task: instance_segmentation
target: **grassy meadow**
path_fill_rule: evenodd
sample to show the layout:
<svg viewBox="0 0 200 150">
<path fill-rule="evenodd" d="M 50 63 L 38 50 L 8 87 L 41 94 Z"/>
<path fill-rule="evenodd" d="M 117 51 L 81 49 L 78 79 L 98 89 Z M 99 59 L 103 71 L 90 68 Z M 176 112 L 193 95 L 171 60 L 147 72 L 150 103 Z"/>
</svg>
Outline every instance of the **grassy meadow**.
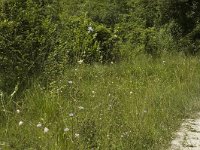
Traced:
<svg viewBox="0 0 200 150">
<path fill-rule="evenodd" d="M 75 66 L 68 67 L 63 76 L 58 76 L 57 80 L 52 82 L 47 86 L 41 85 L 42 82 L 34 81 L 33 85 L 24 92 L 23 96 L 14 101 L 1 93 L 0 114 L 0 149 L 5 150 L 98 150 L 158 150 L 167 149 L 173 136 L 173 132 L 178 128 L 183 118 L 185 118 L 199 110 L 200 106 L 199 95 L 200 97 L 200 62 L 198 57 L 189 57 L 180 54 L 176 55 L 167 55 L 157 59 L 153 59 L 149 56 L 143 55 L 138 56 L 129 60 L 125 60 L 119 63 L 112 63 L 105 65 L 99 64 L 87 65 L 83 63 Z"/>
<path fill-rule="evenodd" d="M 178 129 L 184 118 L 190 117 L 199 111 L 200 107 L 200 17 L 200 0 L 194 0 L 189 1 L 177 0 L 73 0 L 1 0 L 0 5 L 0 150 L 167 150 L 175 132 Z"/>
</svg>

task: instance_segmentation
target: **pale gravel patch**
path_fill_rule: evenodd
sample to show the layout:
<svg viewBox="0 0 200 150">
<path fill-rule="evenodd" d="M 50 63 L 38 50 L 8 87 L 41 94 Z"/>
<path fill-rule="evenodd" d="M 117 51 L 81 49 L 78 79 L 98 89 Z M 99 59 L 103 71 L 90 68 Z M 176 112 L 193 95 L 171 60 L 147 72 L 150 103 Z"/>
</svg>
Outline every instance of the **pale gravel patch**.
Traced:
<svg viewBox="0 0 200 150">
<path fill-rule="evenodd" d="M 200 114 L 199 112 L 196 119 L 188 119 L 184 120 L 184 121 L 181 126 L 180 129 L 176 132 L 175 137 L 172 141 L 169 150 L 200 150 Z"/>
</svg>

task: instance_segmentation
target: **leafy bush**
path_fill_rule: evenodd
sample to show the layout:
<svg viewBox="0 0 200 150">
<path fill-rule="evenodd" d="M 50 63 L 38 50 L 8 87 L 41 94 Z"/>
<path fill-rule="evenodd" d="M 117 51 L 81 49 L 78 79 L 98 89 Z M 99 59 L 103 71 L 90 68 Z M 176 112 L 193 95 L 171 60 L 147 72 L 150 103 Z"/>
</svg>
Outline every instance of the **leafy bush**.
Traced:
<svg viewBox="0 0 200 150">
<path fill-rule="evenodd" d="M 11 0 L 9 1 L 3 1 L 1 6 L 1 10 L 0 17 L 2 21 L 0 23 L 0 58 L 3 77 L 3 87 L 2 87 L 4 91 L 11 92 L 16 83 L 22 83 L 28 78 L 35 75 L 40 72 L 43 68 L 44 63 L 48 57 L 49 53 L 53 50 L 56 45 L 58 30 L 58 24 L 59 20 L 58 16 L 59 6 L 57 2 L 51 1 L 42 2 L 29 0 L 24 1 L 16 0 L 18 1 Z"/>
<path fill-rule="evenodd" d="M 65 25 L 66 27 L 64 34 L 63 40 L 65 41 L 66 45 L 65 44 L 63 48 L 66 52 L 67 50 L 68 61 L 70 64 L 75 63 L 76 63 L 80 60 L 82 60 L 86 63 L 89 63 L 94 62 L 99 60 L 100 53 L 99 50 L 99 46 L 98 42 L 94 41 L 94 36 L 93 36 L 95 28 L 93 25 L 91 25 L 90 21 L 85 18 L 81 17 L 73 17 L 68 20 Z"/>
<path fill-rule="evenodd" d="M 147 53 L 152 55 L 155 56 L 159 54 L 158 47 L 157 34 L 157 30 L 156 32 L 155 28 L 147 28 L 145 33 L 144 46 L 145 46 L 144 49 Z"/>
<path fill-rule="evenodd" d="M 111 32 L 111 30 L 107 28 L 102 25 L 98 25 L 100 26 L 97 26 L 96 31 L 94 35 L 94 40 L 98 42 L 100 46 L 100 50 L 101 62 L 106 62 L 115 61 L 119 60 L 120 54 L 119 50 L 117 48 L 116 44 L 119 39 L 117 35 L 116 34 Z"/>
<path fill-rule="evenodd" d="M 108 27 L 114 27 L 116 23 L 118 23 L 122 21 L 128 13 L 130 8 L 130 7 L 128 4 L 128 0 L 122 0 L 124 1 L 119 0 L 111 1 L 105 0 L 101 0 L 101 2 L 100 2 L 97 0 L 87 0 L 85 3 L 83 10 L 86 12 L 87 12 L 87 16 L 93 20 L 95 22 L 101 23 L 107 26 Z"/>
<path fill-rule="evenodd" d="M 200 50 L 200 26 L 198 25 L 197 24 L 196 28 L 195 28 L 189 33 L 185 36 L 184 36 L 181 38 L 180 39 L 178 42 L 179 44 L 178 43 L 179 47 L 179 51 L 181 51 L 185 53 L 187 55 L 193 55 L 197 54 Z"/>
<path fill-rule="evenodd" d="M 135 26 L 129 26 L 131 25 L 127 23 L 123 24 L 118 24 L 118 26 L 116 28 L 118 31 L 120 37 L 121 35 L 122 45 L 125 45 L 125 47 L 131 47 L 131 49 L 125 49 L 123 52 L 123 56 L 124 54 L 127 58 L 127 54 L 132 55 L 136 55 L 139 53 L 144 52 L 149 54 L 153 56 L 156 56 L 160 54 L 158 35 L 159 37 L 159 30 L 154 27 L 144 28 L 146 27 L 134 25 Z M 130 54 L 130 51 L 134 51 L 132 52 Z"/>
<path fill-rule="evenodd" d="M 110 61 L 114 59 L 116 57 L 117 53 L 113 52 L 115 51 L 114 46 L 116 42 L 116 36 L 112 33 L 110 29 L 102 25 L 99 25 L 84 17 L 69 17 L 64 23 L 65 28 L 62 35 L 61 34 L 62 38 L 59 43 L 60 43 L 58 50 L 56 51 L 54 55 L 59 56 L 63 56 L 69 64 L 75 64 L 79 61 L 81 60 L 85 63 L 102 62 Z M 58 54 L 63 52 L 63 55 Z"/>
<path fill-rule="evenodd" d="M 116 35 L 108 28 L 102 25 L 97 24 L 93 22 L 89 19 L 85 17 L 69 17 L 63 16 L 63 31 L 60 35 L 59 43 L 55 50 L 49 55 L 48 59 L 45 63 L 45 74 L 44 72 L 45 77 L 42 78 L 46 79 L 51 78 L 50 80 L 53 80 L 63 74 L 64 70 L 65 70 L 71 65 L 81 64 L 83 63 L 87 64 L 100 63 L 107 63 L 113 61 L 118 61 L 120 57 L 120 53 L 116 45 L 118 39 Z"/>
</svg>

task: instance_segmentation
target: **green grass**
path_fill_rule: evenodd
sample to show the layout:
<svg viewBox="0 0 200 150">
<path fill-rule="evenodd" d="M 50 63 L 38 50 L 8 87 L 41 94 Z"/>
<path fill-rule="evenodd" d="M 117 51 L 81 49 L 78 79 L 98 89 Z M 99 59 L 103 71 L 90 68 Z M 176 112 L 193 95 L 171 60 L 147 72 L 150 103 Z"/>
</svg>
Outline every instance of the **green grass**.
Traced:
<svg viewBox="0 0 200 150">
<path fill-rule="evenodd" d="M 129 61 L 121 62 L 117 64 L 103 65 L 98 64 L 90 65 L 80 65 L 72 67 L 65 71 L 65 75 L 53 82 L 45 89 L 37 82 L 29 89 L 25 91 L 24 97 L 17 100 L 15 104 L 11 100 L 1 97 L 0 126 L 0 148 L 7 150 L 20 150 L 24 149 L 47 150 L 84 150 L 88 149 L 115 150 L 158 150 L 165 149 L 169 146 L 173 133 L 181 123 L 182 119 L 193 113 L 199 111 L 200 84 L 200 63 L 199 58 L 193 58 L 185 57 L 181 56 L 163 56 L 162 58 L 154 60 L 145 56 L 139 56 Z M 46 133 L 43 132 L 46 126 L 50 130 Z M 42 123 L 42 127 L 37 127 L 38 122 Z M 19 126 L 19 121 L 23 121 L 23 125 Z M 69 131 L 63 131 L 67 127 Z M 20 113 L 16 112 L 20 109 Z M 69 116 L 72 112 L 73 116 Z"/>
</svg>

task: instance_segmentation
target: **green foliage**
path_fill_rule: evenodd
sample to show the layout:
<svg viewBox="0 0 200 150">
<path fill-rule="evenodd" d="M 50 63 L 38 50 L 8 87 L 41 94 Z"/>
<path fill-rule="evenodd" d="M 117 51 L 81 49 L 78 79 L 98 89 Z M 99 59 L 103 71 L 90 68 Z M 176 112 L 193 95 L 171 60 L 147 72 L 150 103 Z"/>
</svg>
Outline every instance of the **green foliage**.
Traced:
<svg viewBox="0 0 200 150">
<path fill-rule="evenodd" d="M 114 50 L 114 45 L 116 41 L 115 35 L 110 31 L 110 29 L 102 25 L 99 25 L 95 23 L 84 17 L 74 17 L 76 18 L 71 18 L 66 22 L 65 26 L 66 28 L 62 40 L 65 41 L 63 47 L 61 48 L 67 52 L 68 60 L 69 64 L 76 63 L 80 60 L 84 60 L 82 61 L 86 63 L 98 62 L 102 62 L 111 61 L 117 54 L 114 53 L 115 49 Z"/>
<path fill-rule="evenodd" d="M 101 62 L 105 62 L 118 61 L 120 56 L 120 53 L 115 44 L 116 44 L 116 43 L 119 39 L 116 34 L 111 32 L 111 30 L 107 28 L 102 25 L 98 25 L 100 26 L 97 26 L 94 36 L 94 40 L 98 42 L 100 47 L 99 48 L 101 58 Z"/>
<path fill-rule="evenodd" d="M 198 57 L 187 57 L 176 51 L 183 52 L 187 55 L 197 55 L 200 49 L 200 2 L 195 0 L 66 0 L 15 0 L 2 0 L 0 4 L 0 88 L 0 121 L 0 142 L 0 149 L 48 149 L 57 150 L 70 149 L 134 149 L 139 150 L 166 149 L 173 133 L 183 119 L 189 114 L 199 110 L 199 77 L 200 73 Z M 13 98 L 20 90 L 23 96 Z"/>
<path fill-rule="evenodd" d="M 0 148 L 5 149 L 36 149 L 63 150 L 111 149 L 130 150 L 128 149 L 145 150 L 154 150 L 167 149 L 174 131 L 178 129 L 182 119 L 195 112 L 199 111 L 199 95 L 200 66 L 199 58 L 185 57 L 185 55 L 167 55 L 155 60 L 145 55 L 141 55 L 132 60 L 110 65 L 94 64 L 96 65 L 80 65 L 66 69 L 64 75 L 58 79 L 53 81 L 47 88 L 42 87 L 40 83 L 33 84 L 30 89 L 26 90 L 24 96 L 16 106 L 11 109 L 9 104 L 5 106 L 3 102 L 8 100 L 0 97 L 0 114 L 0 132 Z M 44 133 L 45 126 L 49 131 Z M 18 125 L 20 121 L 24 121 L 22 125 Z M 41 126 L 37 127 L 40 122 Z"/>
<path fill-rule="evenodd" d="M 67 69 L 69 66 L 79 64 L 79 65 L 83 64 L 104 63 L 114 62 L 119 61 L 120 57 L 120 52 L 116 44 L 119 39 L 114 32 L 112 32 L 110 28 L 106 28 L 104 25 L 100 25 L 96 23 L 85 17 L 72 17 L 68 18 L 65 16 L 63 16 L 63 20 L 66 20 L 63 23 L 63 31 L 60 35 L 59 43 L 55 50 L 49 55 L 48 59 L 45 63 L 45 70 L 43 75 L 45 75 L 44 80 L 48 79 L 53 80 L 61 75 L 62 75 L 63 71 Z"/>
<path fill-rule="evenodd" d="M 84 11 L 86 12 L 88 17 L 90 18 L 95 22 L 101 23 L 106 25 L 107 26 L 112 27 L 117 23 L 118 23 L 124 19 L 129 11 L 130 7 L 128 4 L 128 1 L 126 0 L 120 1 L 122 0 L 103 0 L 100 2 L 97 0 L 86 0 L 84 8 L 83 12 Z"/>
<path fill-rule="evenodd" d="M 200 17 L 199 15 L 200 5 L 199 1 L 196 0 L 186 1 L 177 0 L 179 1 L 166 0 L 168 1 L 160 1 L 159 4 L 159 12 L 160 16 L 159 21 L 158 21 L 160 25 L 166 24 L 170 26 L 171 32 L 176 42 L 178 46 L 178 51 L 182 51 L 186 54 L 192 54 L 192 55 L 196 54 L 199 50 L 199 44 L 198 37 L 199 31 L 198 29 Z"/>
<path fill-rule="evenodd" d="M 147 28 L 145 32 L 144 47 L 145 45 L 144 49 L 147 53 L 153 55 L 151 56 L 155 56 L 159 55 L 158 48 L 158 42 L 157 33 L 155 29 L 156 28 L 148 28 L 148 30 Z"/>
<path fill-rule="evenodd" d="M 177 49 L 186 53 L 196 54 L 199 48 L 198 36 L 199 32 L 198 28 L 200 17 L 198 13 L 200 8 L 200 4 L 197 0 L 187 1 L 177 1 L 167 0 L 155 1 L 137 0 L 127 1 L 111 0 L 95 1 L 87 0 L 76 1 L 69 0 L 68 2 L 62 1 L 59 2 L 50 0 L 44 1 L 37 1 L 27 0 L 26 2 L 9 0 L 11 1 L 2 1 L 1 6 L 0 39 L 0 56 L 2 72 L 1 76 L 2 88 L 12 90 L 16 83 L 32 76 L 44 70 L 44 64 L 46 74 L 53 72 L 54 76 L 61 74 L 68 64 L 86 63 L 91 64 L 95 62 L 100 62 L 102 63 L 118 61 L 123 58 L 145 52 L 155 57 L 160 56 L 163 51 L 175 51 L 172 49 Z M 9 77 L 4 75 L 9 73 Z"/>
<path fill-rule="evenodd" d="M 85 63 L 89 64 L 93 62 L 98 62 L 100 61 L 100 57 L 99 44 L 95 39 L 94 35 L 94 31 L 89 31 L 88 29 L 89 27 L 93 30 L 94 30 L 95 26 L 92 22 L 84 17 L 73 17 L 67 18 L 65 15 L 62 19 L 66 21 L 64 22 L 63 23 L 63 30 L 60 34 L 60 37 L 58 43 L 59 43 L 55 50 L 49 55 L 48 59 L 45 63 L 45 70 L 43 76 L 45 73 L 45 78 L 47 79 L 51 78 L 51 80 L 56 78 L 60 75 L 62 75 L 63 71 L 69 67 L 69 65 L 73 65 L 78 63 L 80 64 Z"/>
<path fill-rule="evenodd" d="M 200 28 L 199 24 L 191 33 L 187 34 L 188 35 L 180 39 L 179 43 L 180 49 L 181 50 L 185 53 L 187 54 L 191 54 L 193 55 L 197 54 L 200 50 L 200 30 L 199 26 Z"/>
<path fill-rule="evenodd" d="M 4 83 L 3 90 L 6 91 L 12 90 L 17 81 L 22 82 L 28 77 L 28 78 L 41 72 L 43 65 L 47 58 L 49 54 L 54 48 L 56 46 L 58 30 L 58 23 L 59 19 L 57 15 L 58 11 L 58 4 L 53 1 L 40 2 L 29 0 L 23 2 L 19 0 L 15 1 L 11 0 L 9 1 L 3 1 L 2 3 L 0 16 L 1 20 L 0 25 L 0 57 L 2 72 L 4 79 Z"/>
<path fill-rule="evenodd" d="M 195 25 L 199 19 L 199 14 L 200 4 L 198 0 L 185 1 L 179 0 L 175 1 L 171 0 L 164 1 L 164 0 L 159 2 L 160 10 L 160 23 L 163 24 L 168 23 L 173 20 L 179 25 L 182 30 L 181 34 L 184 35 L 190 32 L 194 29 Z"/>
</svg>

